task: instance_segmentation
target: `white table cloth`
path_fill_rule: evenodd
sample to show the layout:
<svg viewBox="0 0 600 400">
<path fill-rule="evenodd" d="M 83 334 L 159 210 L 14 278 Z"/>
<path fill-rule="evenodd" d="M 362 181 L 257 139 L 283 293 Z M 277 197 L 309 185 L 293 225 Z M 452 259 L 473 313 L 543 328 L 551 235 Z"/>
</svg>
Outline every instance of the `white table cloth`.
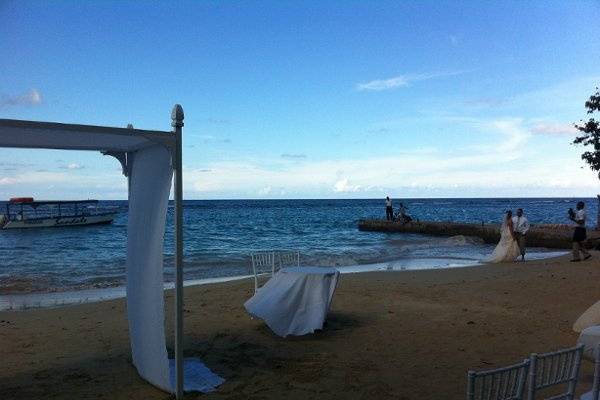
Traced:
<svg viewBox="0 0 600 400">
<path fill-rule="evenodd" d="M 582 330 L 576 344 L 584 344 L 584 351 L 583 356 L 588 359 L 594 361 L 596 355 L 595 353 L 596 347 L 600 342 L 600 326 L 591 326 Z"/>
<path fill-rule="evenodd" d="M 289 335 L 302 335 L 310 333 L 322 328 L 328 312 L 338 282 L 339 272 L 335 268 L 315 267 L 292 267 L 281 269 L 243 305 L 252 316 L 262 319 L 271 329 L 276 334 L 283 337 Z"/>
</svg>

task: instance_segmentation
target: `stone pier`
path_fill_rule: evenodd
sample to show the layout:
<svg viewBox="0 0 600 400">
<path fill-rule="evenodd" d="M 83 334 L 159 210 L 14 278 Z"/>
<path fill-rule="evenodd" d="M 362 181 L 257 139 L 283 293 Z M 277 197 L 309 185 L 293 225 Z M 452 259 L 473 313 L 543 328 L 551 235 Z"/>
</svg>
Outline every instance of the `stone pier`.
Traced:
<svg viewBox="0 0 600 400">
<path fill-rule="evenodd" d="M 360 220 L 358 227 L 362 231 L 395 232 L 414 233 L 439 236 L 454 236 L 459 235 L 477 237 L 481 238 L 485 243 L 496 244 L 500 238 L 500 224 L 485 224 L 424 221 L 405 223 L 394 222 L 372 219 L 370 220 Z M 532 224 L 527 236 L 527 247 L 540 247 L 562 249 L 571 249 L 572 242 L 573 226 L 561 224 Z M 588 247 L 596 246 L 600 240 L 600 231 L 588 229 Z"/>
</svg>

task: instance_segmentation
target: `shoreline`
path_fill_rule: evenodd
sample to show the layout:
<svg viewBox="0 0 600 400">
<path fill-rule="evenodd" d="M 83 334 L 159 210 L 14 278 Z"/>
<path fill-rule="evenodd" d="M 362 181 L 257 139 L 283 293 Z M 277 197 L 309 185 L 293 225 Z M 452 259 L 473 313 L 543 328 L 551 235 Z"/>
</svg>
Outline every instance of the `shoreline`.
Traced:
<svg viewBox="0 0 600 400">
<path fill-rule="evenodd" d="M 38 292 L 10 294 L 0 295 L 0 311 L 22 311 L 40 308 L 44 309 L 114 300 L 126 297 L 126 286 L 117 286 L 108 288 L 95 288 L 72 291 Z M 254 275 L 244 275 L 228 277 L 200 279 L 184 281 L 184 287 L 213 284 L 248 279 Z M 174 282 L 168 282 L 164 284 L 164 291 L 172 290 L 174 287 Z"/>
<path fill-rule="evenodd" d="M 463 268 L 349 273 L 342 276 L 324 330 L 302 337 L 278 338 L 260 320 L 249 318 L 242 305 L 253 293 L 253 285 L 247 281 L 234 281 L 189 287 L 185 293 L 184 356 L 198 358 L 227 381 L 214 392 L 189 398 L 224 399 L 250 398 L 391 399 L 427 398 L 464 399 L 467 369 L 481 370 L 504 366 L 527 357 L 532 352 L 540 353 L 574 345 L 578 335 L 572 331 L 572 324 L 600 295 L 596 283 L 600 277 L 600 252 L 594 251 L 592 260 L 569 264 L 569 256 L 518 263 L 494 264 Z M 107 301 L 48 309 L 32 309 L 21 312 L 0 311 L 0 340 L 11 345 L 2 347 L 5 368 L 0 370 L 0 399 L 42 398 L 123 399 L 163 399 L 169 396 L 142 380 L 131 363 L 125 299 Z M 165 304 L 167 350 L 173 354 L 173 292 L 167 290 Z M 583 361 L 578 392 L 590 390 L 593 372 L 593 362 Z"/>
<path fill-rule="evenodd" d="M 59 291 L 0 294 L 0 311 L 21 311 L 40 308 L 52 308 L 99 302 L 123 298 L 127 295 L 125 286 L 116 286 L 114 287 Z M 423 257 L 399 259 L 383 262 L 336 267 L 341 274 L 362 273 L 381 271 L 416 271 L 438 269 L 461 268 L 488 265 L 485 261 L 481 260 L 462 258 Z M 240 280 L 251 279 L 254 275 L 242 275 L 213 278 L 197 279 L 184 281 L 184 287 L 207 285 Z M 528 254 L 528 260 L 552 259 L 564 255 L 565 251 L 537 251 L 533 249 Z M 175 288 L 173 282 L 167 282 L 163 285 L 165 291 Z"/>
</svg>

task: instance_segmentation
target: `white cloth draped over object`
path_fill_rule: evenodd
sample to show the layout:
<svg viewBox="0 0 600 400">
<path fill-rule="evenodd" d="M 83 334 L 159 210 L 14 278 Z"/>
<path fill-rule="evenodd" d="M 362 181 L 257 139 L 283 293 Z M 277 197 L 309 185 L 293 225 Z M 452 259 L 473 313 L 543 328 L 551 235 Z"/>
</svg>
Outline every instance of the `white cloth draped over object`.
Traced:
<svg viewBox="0 0 600 400">
<path fill-rule="evenodd" d="M 339 271 L 333 268 L 315 267 L 292 267 L 281 269 L 251 298 L 244 305 L 246 309 L 252 316 L 262 319 L 271 329 L 276 334 L 283 337 L 289 335 L 302 335 L 310 333 L 322 328 L 331 304 L 339 276 Z"/>
<path fill-rule="evenodd" d="M 594 326 L 600 325 L 600 300 L 588 308 L 575 322 L 573 326 L 573 330 L 578 333 L 589 327 Z"/>
<path fill-rule="evenodd" d="M 174 375 L 174 362 L 169 362 L 165 344 L 164 315 L 163 255 L 165 223 L 173 172 L 170 153 L 164 146 L 156 145 L 136 152 L 128 159 L 130 172 L 127 261 L 127 306 L 133 363 L 142 377 L 154 385 L 166 391 L 174 393 L 175 382 Z M 223 382 L 222 378 L 214 374 L 197 359 L 185 359 L 184 372 L 185 378 L 184 387 L 186 391 L 210 391 Z"/>
</svg>

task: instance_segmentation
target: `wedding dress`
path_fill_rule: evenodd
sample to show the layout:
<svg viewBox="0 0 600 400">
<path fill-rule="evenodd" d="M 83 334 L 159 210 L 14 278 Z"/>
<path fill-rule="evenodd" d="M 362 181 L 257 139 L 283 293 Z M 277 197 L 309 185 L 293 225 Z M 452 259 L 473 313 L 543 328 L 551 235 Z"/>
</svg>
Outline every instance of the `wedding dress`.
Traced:
<svg viewBox="0 0 600 400">
<path fill-rule="evenodd" d="M 515 260 L 520 254 L 520 250 L 517 241 L 513 237 L 505 220 L 501 228 L 501 237 L 499 242 L 488 261 L 492 263 L 511 262 Z"/>
</svg>

